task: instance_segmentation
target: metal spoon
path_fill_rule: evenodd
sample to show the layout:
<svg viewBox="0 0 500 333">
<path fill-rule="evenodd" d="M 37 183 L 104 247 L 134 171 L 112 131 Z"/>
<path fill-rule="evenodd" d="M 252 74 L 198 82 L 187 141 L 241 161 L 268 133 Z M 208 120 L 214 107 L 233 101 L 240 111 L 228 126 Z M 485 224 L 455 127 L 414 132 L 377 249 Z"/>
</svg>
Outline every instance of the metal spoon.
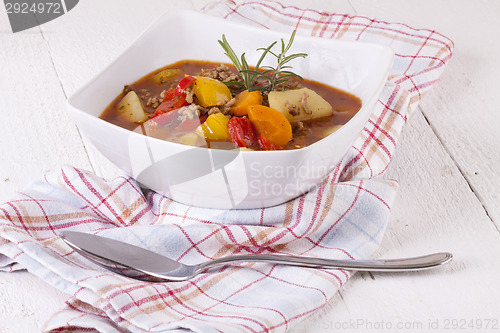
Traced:
<svg viewBox="0 0 500 333">
<path fill-rule="evenodd" d="M 140 280 L 152 282 L 181 281 L 189 279 L 214 267 L 237 262 L 265 262 L 275 264 L 282 264 L 305 267 L 326 269 L 330 268 L 361 271 L 393 272 L 422 270 L 436 267 L 451 261 L 453 254 L 445 252 L 410 258 L 383 260 L 338 260 L 295 256 L 262 254 L 254 255 L 235 255 L 208 261 L 198 265 L 186 265 L 170 259 L 164 256 L 130 244 L 96 235 L 72 231 L 65 231 L 60 236 L 71 248 L 94 263 L 118 274 Z"/>
</svg>

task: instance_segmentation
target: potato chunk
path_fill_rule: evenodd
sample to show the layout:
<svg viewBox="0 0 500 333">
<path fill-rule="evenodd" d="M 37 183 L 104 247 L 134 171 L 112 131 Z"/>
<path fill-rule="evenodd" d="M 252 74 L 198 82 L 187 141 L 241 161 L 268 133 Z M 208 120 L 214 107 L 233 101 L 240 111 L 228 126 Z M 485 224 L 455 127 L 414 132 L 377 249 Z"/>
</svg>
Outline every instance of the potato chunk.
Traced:
<svg viewBox="0 0 500 333">
<path fill-rule="evenodd" d="M 273 91 L 269 93 L 268 98 L 270 107 L 283 113 L 290 122 L 303 121 L 332 115 L 333 111 L 332 106 L 324 99 L 314 91 L 308 88 L 299 89 L 284 91 Z"/>
<path fill-rule="evenodd" d="M 119 112 L 126 117 L 131 121 L 137 123 L 142 123 L 149 119 L 137 94 L 133 91 L 131 91 L 118 103 L 117 107 Z"/>
</svg>

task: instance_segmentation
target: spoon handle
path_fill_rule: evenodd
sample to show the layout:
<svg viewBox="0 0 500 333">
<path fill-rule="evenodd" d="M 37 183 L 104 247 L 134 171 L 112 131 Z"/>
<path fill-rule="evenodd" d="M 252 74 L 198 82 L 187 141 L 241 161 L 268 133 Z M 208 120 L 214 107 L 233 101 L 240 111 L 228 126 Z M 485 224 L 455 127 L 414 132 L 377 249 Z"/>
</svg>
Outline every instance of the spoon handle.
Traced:
<svg viewBox="0 0 500 333">
<path fill-rule="evenodd" d="M 334 268 L 358 271 L 387 272 L 426 270 L 446 263 L 453 258 L 453 254 L 446 252 L 441 252 L 422 256 L 398 259 L 380 260 L 342 260 L 292 256 L 259 254 L 257 255 L 237 255 L 220 258 L 199 265 L 197 272 L 198 273 L 210 268 L 236 262 L 262 262 L 316 268 Z"/>
</svg>

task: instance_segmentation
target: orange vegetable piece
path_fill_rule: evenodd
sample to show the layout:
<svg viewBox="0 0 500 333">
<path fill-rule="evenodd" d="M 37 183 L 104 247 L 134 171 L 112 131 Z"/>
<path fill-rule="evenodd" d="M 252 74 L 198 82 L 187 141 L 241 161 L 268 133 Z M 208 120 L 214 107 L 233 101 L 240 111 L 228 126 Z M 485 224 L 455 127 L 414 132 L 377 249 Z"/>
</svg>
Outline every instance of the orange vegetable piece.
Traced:
<svg viewBox="0 0 500 333">
<path fill-rule="evenodd" d="M 248 107 L 248 116 L 259 135 L 263 135 L 274 144 L 281 146 L 283 146 L 289 142 L 292 138 L 292 129 L 289 122 L 283 113 L 269 107 L 261 105 L 252 105 Z"/>
<path fill-rule="evenodd" d="M 246 90 L 235 96 L 235 102 L 231 108 L 230 107 L 230 112 L 234 115 L 239 116 L 243 116 L 248 114 L 248 107 L 252 105 L 258 105 L 262 104 L 263 100 L 262 95 L 260 91 L 250 91 Z"/>
</svg>

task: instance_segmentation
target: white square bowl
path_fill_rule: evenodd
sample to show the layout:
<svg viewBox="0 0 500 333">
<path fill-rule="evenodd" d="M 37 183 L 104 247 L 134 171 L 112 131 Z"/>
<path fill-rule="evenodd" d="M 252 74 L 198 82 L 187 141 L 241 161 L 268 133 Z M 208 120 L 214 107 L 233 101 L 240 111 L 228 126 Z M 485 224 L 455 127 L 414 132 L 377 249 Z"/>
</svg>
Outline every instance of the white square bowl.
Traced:
<svg viewBox="0 0 500 333">
<path fill-rule="evenodd" d="M 394 55 L 391 49 L 381 45 L 297 36 L 290 53 L 303 52 L 308 54 L 307 58 L 293 60 L 294 71 L 306 78 L 327 84 L 358 96 L 362 101 L 363 105 L 359 112 L 340 129 L 327 137 L 307 147 L 296 150 L 270 151 L 232 151 L 192 147 L 148 137 L 119 127 L 98 118 L 103 111 L 122 90 L 124 85 L 135 81 L 156 69 L 181 60 L 191 59 L 225 63 L 229 62 L 217 41 L 224 34 L 237 54 L 245 52 L 250 65 L 255 65 L 260 53 L 255 50 L 282 38 L 287 41 L 290 35 L 235 23 L 192 11 L 167 12 L 155 22 L 119 57 L 92 80 L 68 99 L 68 110 L 80 130 L 105 157 L 144 186 L 182 203 L 195 206 L 225 209 L 238 209 L 259 208 L 281 204 L 306 192 L 321 182 L 336 166 L 363 128 L 385 83 Z"/>
</svg>

